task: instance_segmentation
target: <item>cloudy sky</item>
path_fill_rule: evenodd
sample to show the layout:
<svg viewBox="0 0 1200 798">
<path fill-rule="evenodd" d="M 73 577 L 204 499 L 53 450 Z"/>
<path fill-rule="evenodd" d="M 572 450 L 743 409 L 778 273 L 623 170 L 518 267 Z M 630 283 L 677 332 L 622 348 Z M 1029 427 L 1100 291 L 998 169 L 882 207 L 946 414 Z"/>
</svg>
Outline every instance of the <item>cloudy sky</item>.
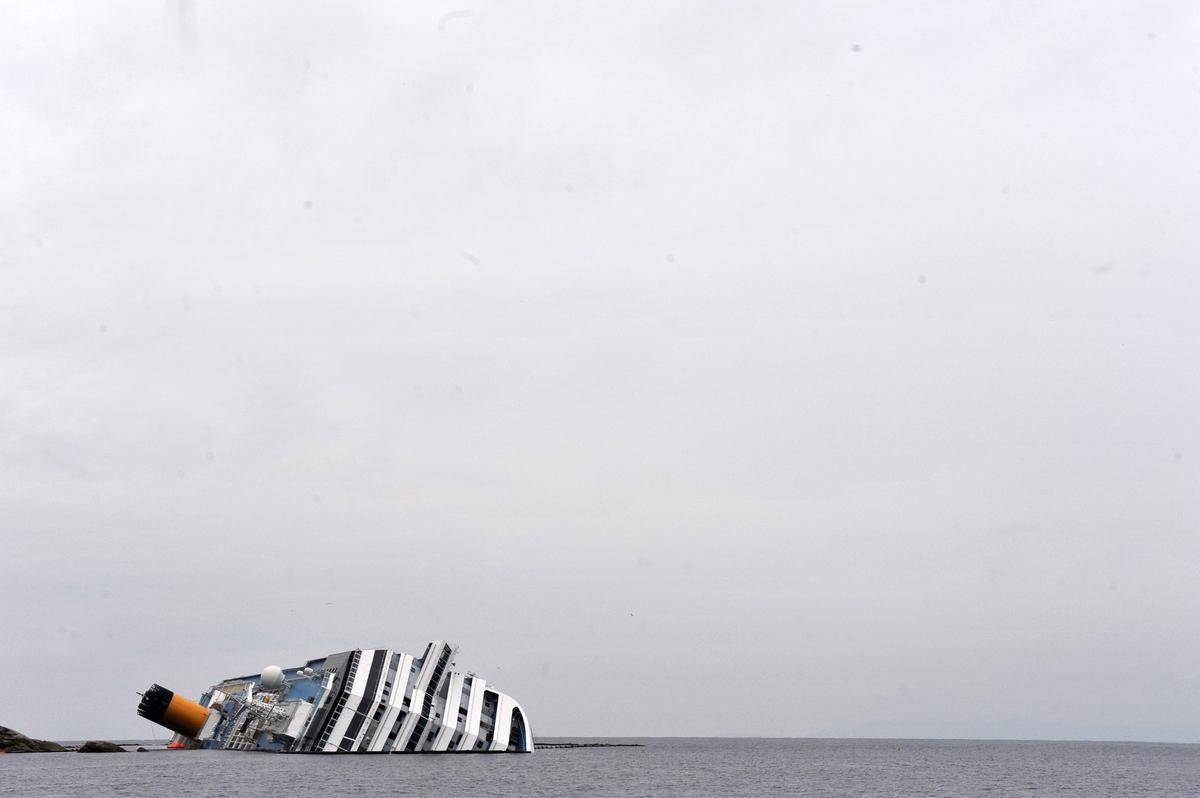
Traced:
<svg viewBox="0 0 1200 798">
<path fill-rule="evenodd" d="M 194 2 L 3 3 L 0 40 L 0 723 L 47 738 L 162 736 L 135 713 L 138 692 L 154 681 L 193 696 L 218 679 L 360 646 L 417 650 L 436 637 L 462 645 L 458 661 L 520 699 L 539 734 L 873 736 L 1200 739 L 1200 369 L 1200 12 L 1192 2 L 643 3 Z"/>
</svg>

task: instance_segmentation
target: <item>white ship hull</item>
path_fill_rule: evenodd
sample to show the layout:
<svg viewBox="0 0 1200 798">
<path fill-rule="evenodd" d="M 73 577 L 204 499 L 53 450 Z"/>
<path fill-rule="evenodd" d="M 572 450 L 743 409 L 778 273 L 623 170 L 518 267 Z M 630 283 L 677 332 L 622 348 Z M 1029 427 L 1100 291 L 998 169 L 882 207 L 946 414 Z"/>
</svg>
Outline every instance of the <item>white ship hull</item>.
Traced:
<svg viewBox="0 0 1200 798">
<path fill-rule="evenodd" d="M 208 689 L 197 704 L 155 685 L 143 697 L 138 713 L 177 732 L 176 747 L 316 753 L 486 752 L 533 752 L 534 744 L 528 717 L 518 702 L 475 675 L 452 670 L 455 647 L 442 641 L 433 641 L 419 658 L 386 648 L 342 652 L 286 669 L 268 667 L 261 674 L 225 680 Z"/>
</svg>

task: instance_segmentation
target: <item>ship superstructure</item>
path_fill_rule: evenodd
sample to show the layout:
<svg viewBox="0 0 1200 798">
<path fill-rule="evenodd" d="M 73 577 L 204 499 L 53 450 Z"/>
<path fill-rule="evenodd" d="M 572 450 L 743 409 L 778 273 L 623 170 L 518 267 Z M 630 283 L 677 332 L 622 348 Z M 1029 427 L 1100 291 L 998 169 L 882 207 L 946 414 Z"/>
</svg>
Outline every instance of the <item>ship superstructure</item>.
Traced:
<svg viewBox="0 0 1200 798">
<path fill-rule="evenodd" d="M 269 666 L 258 674 L 223 680 L 206 691 L 196 703 L 154 684 L 143 696 L 137 713 L 176 732 L 175 747 L 317 753 L 486 752 L 533 752 L 534 743 L 527 715 L 513 698 L 496 690 L 476 674 L 453 671 L 456 647 L 443 641 L 433 641 L 419 657 L 388 649 L 360 649 L 332 654 L 292 668 Z"/>
</svg>

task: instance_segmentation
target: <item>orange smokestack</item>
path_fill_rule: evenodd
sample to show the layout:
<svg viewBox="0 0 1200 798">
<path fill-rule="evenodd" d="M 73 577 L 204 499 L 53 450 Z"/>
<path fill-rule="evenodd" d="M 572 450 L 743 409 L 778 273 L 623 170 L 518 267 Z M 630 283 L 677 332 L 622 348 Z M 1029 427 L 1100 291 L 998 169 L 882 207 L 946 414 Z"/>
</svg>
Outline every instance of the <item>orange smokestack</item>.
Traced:
<svg viewBox="0 0 1200 798">
<path fill-rule="evenodd" d="M 200 733 L 209 715 L 209 710 L 197 703 L 176 694 L 154 683 L 144 694 L 137 710 L 139 715 L 189 738 L 194 738 Z"/>
</svg>

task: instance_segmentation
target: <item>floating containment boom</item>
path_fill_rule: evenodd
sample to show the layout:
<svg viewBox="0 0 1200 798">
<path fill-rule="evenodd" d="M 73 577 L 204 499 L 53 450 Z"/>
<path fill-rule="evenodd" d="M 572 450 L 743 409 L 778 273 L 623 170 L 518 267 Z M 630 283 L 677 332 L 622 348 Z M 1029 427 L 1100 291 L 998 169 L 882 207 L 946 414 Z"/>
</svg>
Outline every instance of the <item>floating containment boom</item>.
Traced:
<svg viewBox="0 0 1200 798">
<path fill-rule="evenodd" d="M 419 658 L 389 649 L 356 650 L 332 654 L 289 669 L 268 665 L 261 673 L 222 681 L 207 690 L 197 703 L 155 684 L 142 696 L 138 714 L 177 733 L 170 746 L 289 752 L 350 752 L 369 753 L 434 752 L 533 752 L 534 746 L 528 719 L 519 703 L 474 674 L 452 671 L 455 646 L 434 640 Z"/>
</svg>

